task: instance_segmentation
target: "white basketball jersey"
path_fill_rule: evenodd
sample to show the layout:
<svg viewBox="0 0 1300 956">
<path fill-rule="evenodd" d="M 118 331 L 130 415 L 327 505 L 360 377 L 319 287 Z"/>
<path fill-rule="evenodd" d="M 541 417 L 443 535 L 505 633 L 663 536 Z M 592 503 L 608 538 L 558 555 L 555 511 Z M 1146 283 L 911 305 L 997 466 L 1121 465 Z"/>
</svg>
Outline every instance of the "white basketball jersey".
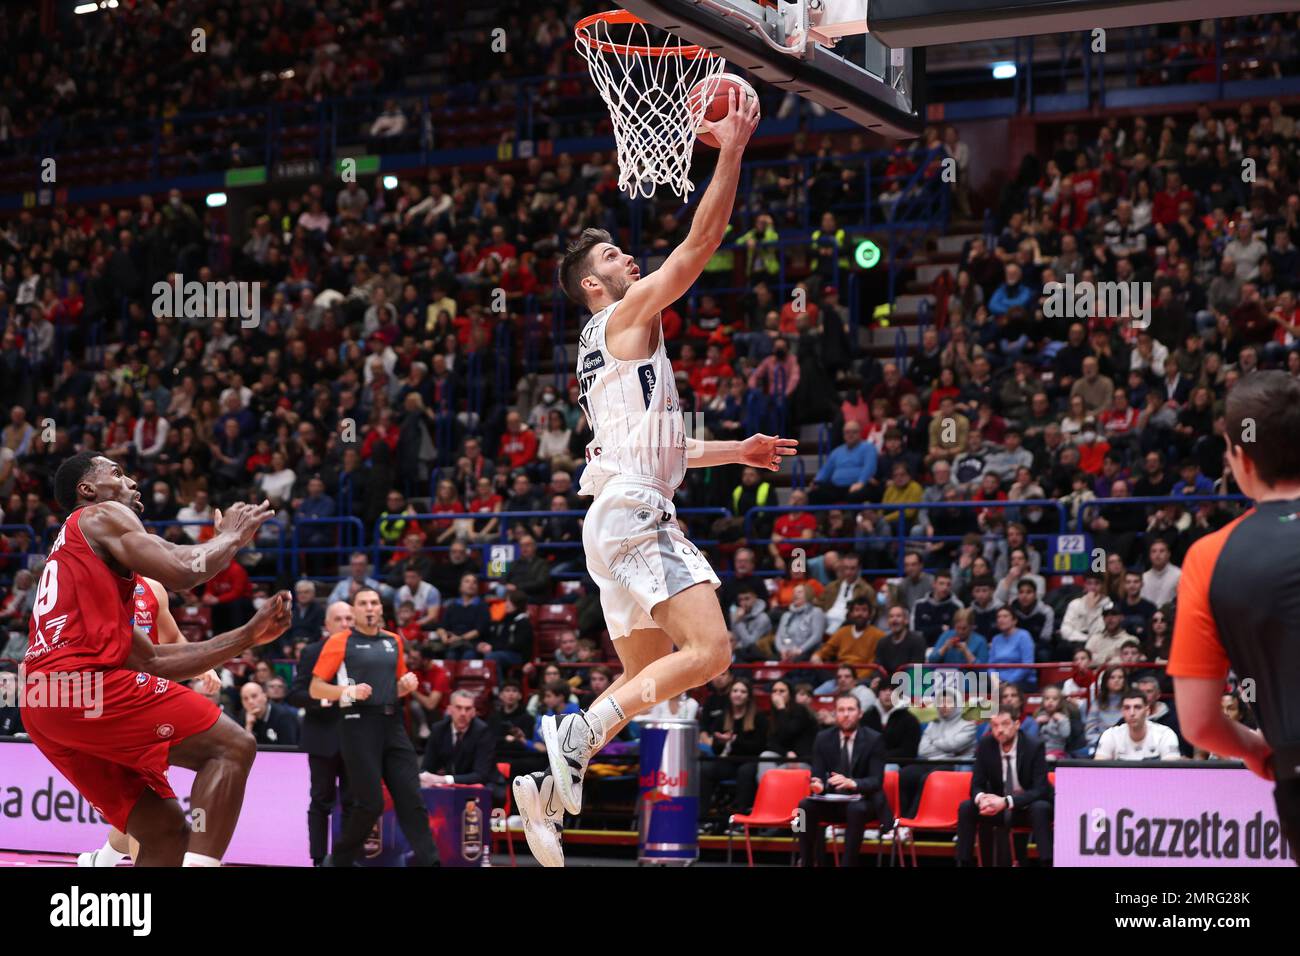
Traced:
<svg viewBox="0 0 1300 956">
<path fill-rule="evenodd" d="M 594 314 L 580 334 L 577 367 L 581 403 L 594 434 L 586 450 L 587 463 L 580 480 L 578 494 L 596 496 L 607 480 L 621 475 L 653 479 L 675 490 L 686 476 L 686 431 L 672 367 L 664 346 L 662 328 L 659 324 L 656 348 L 649 358 L 622 361 L 610 355 L 605 338 L 606 325 L 618 302 Z"/>
</svg>

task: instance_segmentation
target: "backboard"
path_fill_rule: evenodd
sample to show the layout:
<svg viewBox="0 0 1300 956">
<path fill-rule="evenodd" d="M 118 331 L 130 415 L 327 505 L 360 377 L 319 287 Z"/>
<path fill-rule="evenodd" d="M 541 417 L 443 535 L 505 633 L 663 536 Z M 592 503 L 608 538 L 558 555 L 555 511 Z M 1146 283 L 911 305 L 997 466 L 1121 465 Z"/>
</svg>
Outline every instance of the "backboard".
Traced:
<svg viewBox="0 0 1300 956">
<path fill-rule="evenodd" d="M 919 84 L 924 75 L 923 50 L 890 47 L 864 31 L 866 0 L 618 0 L 619 5 L 646 21 L 713 52 L 763 82 L 805 97 L 887 139 L 912 139 L 922 131 L 924 102 Z M 839 30 L 835 23 L 848 24 Z"/>
<path fill-rule="evenodd" d="M 860 0 L 867 6 L 866 23 L 870 34 L 894 46 L 929 46 L 948 43 L 1180 22 L 1295 10 L 1297 0 L 1116 0 Z"/>
</svg>

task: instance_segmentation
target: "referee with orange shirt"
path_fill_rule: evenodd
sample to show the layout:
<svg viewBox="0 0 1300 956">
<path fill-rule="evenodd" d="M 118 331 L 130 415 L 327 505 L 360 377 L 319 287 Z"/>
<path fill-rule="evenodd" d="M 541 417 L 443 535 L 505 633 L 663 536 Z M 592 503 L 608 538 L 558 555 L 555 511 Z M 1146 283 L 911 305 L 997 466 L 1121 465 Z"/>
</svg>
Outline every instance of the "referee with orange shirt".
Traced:
<svg viewBox="0 0 1300 956">
<path fill-rule="evenodd" d="M 1300 707 L 1295 703 L 1300 697 L 1300 381 L 1278 370 L 1244 376 L 1227 394 L 1227 461 L 1241 491 L 1255 501 L 1252 509 L 1223 528 L 1195 542 L 1185 558 L 1178 589 L 1175 631 L 1167 671 L 1173 678 L 1178 716 L 1184 736 L 1196 746 L 1222 757 L 1240 757 L 1255 774 L 1275 782 L 1275 797 L 1281 826 L 1296 859 L 1300 861 Z M 1239 679 L 1254 681 L 1258 732 L 1226 717 L 1220 707 L 1229 668 Z"/>
<path fill-rule="evenodd" d="M 354 626 L 329 636 L 312 671 L 310 694 L 314 699 L 336 701 L 341 709 L 340 748 L 353 800 L 351 812 L 345 814 L 342 831 L 325 866 L 351 867 L 384 808 L 383 785 L 388 787 L 400 827 L 412 849 L 416 866 L 437 866 L 439 862 L 420 788 L 418 758 L 405 730 L 400 699 L 414 691 L 419 678 L 407 670 L 402 637 L 382 630 L 383 612 L 381 597 L 375 589 L 363 588 L 353 598 Z"/>
</svg>

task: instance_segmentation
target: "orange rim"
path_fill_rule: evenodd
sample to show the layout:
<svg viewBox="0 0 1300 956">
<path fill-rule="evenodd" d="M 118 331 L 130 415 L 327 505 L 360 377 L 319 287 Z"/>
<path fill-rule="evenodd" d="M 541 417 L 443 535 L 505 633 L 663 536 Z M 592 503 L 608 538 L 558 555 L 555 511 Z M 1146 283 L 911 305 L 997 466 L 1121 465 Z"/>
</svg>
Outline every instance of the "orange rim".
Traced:
<svg viewBox="0 0 1300 956">
<path fill-rule="evenodd" d="M 670 46 L 639 46 L 615 43 L 599 39 L 589 30 L 602 21 L 608 25 L 628 26 L 646 23 L 642 19 L 625 10 L 611 10 L 590 15 L 579 20 L 575 27 L 575 37 L 580 41 L 594 47 L 600 52 L 621 55 L 662 56 L 678 56 L 689 59 L 704 57 L 714 57 L 717 55 L 696 45 Z"/>
</svg>

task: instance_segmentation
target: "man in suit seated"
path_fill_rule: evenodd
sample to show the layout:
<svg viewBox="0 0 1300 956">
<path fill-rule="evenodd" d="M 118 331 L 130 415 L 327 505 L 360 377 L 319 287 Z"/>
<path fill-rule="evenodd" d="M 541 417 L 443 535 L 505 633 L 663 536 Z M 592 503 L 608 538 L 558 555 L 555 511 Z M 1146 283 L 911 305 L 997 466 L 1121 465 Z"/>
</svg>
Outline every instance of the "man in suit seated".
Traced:
<svg viewBox="0 0 1300 956">
<path fill-rule="evenodd" d="M 270 700 L 261 686 L 255 681 L 247 681 L 240 692 L 245 729 L 254 736 L 258 744 L 297 745 L 299 738 L 300 728 L 298 714 L 292 707 Z"/>
<path fill-rule="evenodd" d="M 483 785 L 491 789 L 494 805 L 504 806 L 505 787 L 495 767 L 494 758 L 495 743 L 493 733 L 487 722 L 477 717 L 474 695 L 464 689 L 451 693 L 446 717 L 432 727 L 426 744 L 421 767 L 420 782 L 423 788 L 456 784 Z"/>
<path fill-rule="evenodd" d="M 818 733 L 813 748 L 812 790 L 815 795 L 801 801 L 800 808 L 803 818 L 800 837 L 802 859 L 805 866 L 825 865 L 824 828 L 831 823 L 846 825 L 844 865 L 850 867 L 857 864 L 864 829 L 869 821 L 878 820 L 882 833 L 894 829 L 895 820 L 883 791 L 884 771 L 884 740 L 881 734 L 862 725 L 862 711 L 857 698 L 849 693 L 842 693 L 835 700 L 836 725 Z M 847 795 L 853 799 L 832 801 L 822 798 L 821 794 Z"/>
<path fill-rule="evenodd" d="M 1051 866 L 1053 852 L 1053 790 L 1049 782 L 1045 747 L 1041 740 L 1029 737 L 1020 730 L 1015 707 L 1004 703 L 990 721 L 990 730 L 976 745 L 970 798 L 959 806 L 957 854 L 958 865 L 969 866 L 974 863 L 974 841 L 978 825 L 982 861 L 987 865 L 994 865 L 994 849 L 1001 850 L 1011 839 L 1009 827 L 1029 826 L 1038 851 L 1040 865 Z"/>
</svg>

